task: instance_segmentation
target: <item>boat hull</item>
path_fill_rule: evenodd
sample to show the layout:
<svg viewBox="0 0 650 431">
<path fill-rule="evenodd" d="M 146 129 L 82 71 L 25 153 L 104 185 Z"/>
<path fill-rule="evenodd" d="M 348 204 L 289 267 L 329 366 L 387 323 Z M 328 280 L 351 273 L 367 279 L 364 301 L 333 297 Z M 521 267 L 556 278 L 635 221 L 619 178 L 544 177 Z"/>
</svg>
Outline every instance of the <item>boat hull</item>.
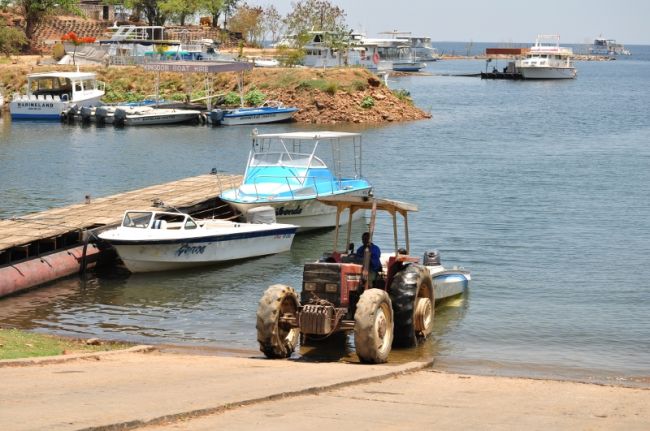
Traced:
<svg viewBox="0 0 650 431">
<path fill-rule="evenodd" d="M 576 77 L 577 73 L 575 67 L 525 67 L 519 66 L 518 70 L 522 75 L 524 79 L 572 79 Z"/>
<path fill-rule="evenodd" d="M 18 96 L 13 98 L 9 105 L 11 118 L 15 120 L 60 120 L 62 113 L 66 111 L 76 104 L 78 107 L 85 106 L 96 106 L 100 104 L 101 95 L 97 95 L 99 96 L 81 100 L 70 101 L 54 100 L 24 96 Z"/>
<path fill-rule="evenodd" d="M 431 274 L 432 282 L 434 289 L 434 296 L 436 301 L 440 301 L 449 298 L 462 294 L 469 286 L 469 281 L 471 280 L 471 276 L 469 272 L 461 269 L 445 269 L 441 266 L 427 266 Z"/>
<path fill-rule="evenodd" d="M 261 124 L 287 121 L 291 119 L 297 110 L 296 108 L 268 109 L 260 108 L 262 109 L 240 110 L 224 113 L 223 119 L 221 120 L 221 124 L 229 126 L 236 125 Z"/>
<path fill-rule="evenodd" d="M 132 272 L 152 272 L 187 268 L 284 252 L 289 250 L 296 231 L 296 227 L 289 227 L 263 231 L 245 232 L 234 235 L 217 235 L 198 238 L 191 238 L 168 240 L 107 240 L 116 250 L 127 268 Z"/>
<path fill-rule="evenodd" d="M 274 208 L 278 223 L 285 223 L 299 226 L 300 231 L 335 227 L 336 223 L 336 207 L 324 204 L 316 200 L 316 197 L 309 199 L 301 199 L 276 201 L 262 200 L 254 202 L 248 202 L 230 201 L 224 196 L 221 198 L 228 203 L 238 211 L 245 215 L 252 208 L 263 206 L 270 206 Z M 337 196 L 351 195 L 354 196 L 367 196 L 371 188 L 358 190 L 348 193 L 337 194 Z M 340 224 L 347 224 L 349 220 L 349 216 L 346 210 L 339 220 Z M 353 214 L 353 220 L 358 220 L 364 216 L 364 211 L 358 211 Z"/>
<path fill-rule="evenodd" d="M 175 124 L 194 121 L 198 121 L 200 113 L 199 111 L 191 110 L 163 110 L 166 111 L 175 111 L 173 112 L 157 112 L 162 110 L 152 109 L 143 113 L 132 113 L 126 114 L 123 118 L 119 118 L 118 111 L 114 114 L 114 123 L 130 126 L 162 125 L 165 124 Z"/>
</svg>

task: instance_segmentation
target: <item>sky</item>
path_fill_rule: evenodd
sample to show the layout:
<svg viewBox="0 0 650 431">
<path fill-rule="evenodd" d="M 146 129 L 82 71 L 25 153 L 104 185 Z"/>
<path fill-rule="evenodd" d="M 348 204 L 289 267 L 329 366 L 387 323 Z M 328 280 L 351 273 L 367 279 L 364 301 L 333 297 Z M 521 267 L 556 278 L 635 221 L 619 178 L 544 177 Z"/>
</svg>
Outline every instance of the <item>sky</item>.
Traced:
<svg viewBox="0 0 650 431">
<path fill-rule="evenodd" d="M 515 43 L 533 43 L 537 34 L 559 34 L 563 43 L 590 44 L 595 37 L 602 36 L 626 45 L 639 44 L 650 44 L 650 0 L 527 0 L 371 0 L 329 0 L 331 4 L 338 6 L 346 12 L 346 21 L 349 28 L 364 31 L 368 37 L 379 37 L 378 33 L 395 30 L 411 32 L 413 36 L 428 36 L 434 41 L 461 41 Z M 292 10 L 291 4 L 296 0 L 246 0 L 249 5 L 258 6 L 274 5 L 283 16 Z"/>
</svg>

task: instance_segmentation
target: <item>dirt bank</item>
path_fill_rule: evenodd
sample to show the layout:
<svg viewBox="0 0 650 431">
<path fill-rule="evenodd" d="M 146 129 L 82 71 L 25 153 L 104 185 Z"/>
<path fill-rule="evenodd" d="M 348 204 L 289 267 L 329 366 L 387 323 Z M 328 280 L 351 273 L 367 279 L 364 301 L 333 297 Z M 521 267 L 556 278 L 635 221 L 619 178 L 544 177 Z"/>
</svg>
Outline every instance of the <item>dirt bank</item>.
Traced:
<svg viewBox="0 0 650 431">
<path fill-rule="evenodd" d="M 256 68 L 244 75 L 244 94 L 253 89 L 261 91 L 268 100 L 276 100 L 288 105 L 297 106 L 300 110 L 295 116 L 296 121 L 303 123 L 324 124 L 349 123 L 377 123 L 416 120 L 430 118 L 430 114 L 413 105 L 407 92 L 390 90 L 380 79 L 365 69 L 359 68 L 321 69 L 291 68 L 278 68 L 268 69 Z M 83 66 L 81 70 L 96 70 L 100 79 L 107 83 L 107 93 L 103 101 L 112 102 L 150 98 L 155 94 L 155 75 L 133 66 Z M 27 57 L 17 57 L 0 69 L 0 80 L 7 96 L 25 87 L 27 73 L 57 70 L 75 70 L 70 66 L 42 65 L 46 57 L 31 56 Z M 164 72 L 161 76 L 160 97 L 169 100 L 184 100 L 188 93 L 192 99 L 200 99 L 205 96 L 205 76 L 201 74 L 183 75 Z M 210 77 L 213 93 L 238 92 L 237 75 L 232 73 L 222 73 Z"/>
</svg>

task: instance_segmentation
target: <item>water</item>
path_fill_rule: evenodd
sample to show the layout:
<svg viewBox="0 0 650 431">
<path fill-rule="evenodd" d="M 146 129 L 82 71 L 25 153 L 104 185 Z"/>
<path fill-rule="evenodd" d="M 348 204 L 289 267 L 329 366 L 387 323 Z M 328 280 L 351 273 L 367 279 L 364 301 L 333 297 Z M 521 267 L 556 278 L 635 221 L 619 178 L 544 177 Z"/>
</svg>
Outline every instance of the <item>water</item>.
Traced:
<svg viewBox="0 0 650 431">
<path fill-rule="evenodd" d="M 488 81 L 448 75 L 479 72 L 486 64 L 482 61 L 441 61 L 428 66 L 432 75 L 389 79 L 390 87 L 409 89 L 417 105 L 432 112 L 431 120 L 363 127 L 341 127 L 364 133 L 364 174 L 374 183 L 377 195 L 416 202 L 421 210 L 410 219 L 412 250 L 417 254 L 438 247 L 446 265 L 461 265 L 471 270 L 474 278 L 468 295 L 437 310 L 434 338 L 416 350 L 392 352 L 392 362 L 433 355 L 437 367 L 454 371 L 567 378 L 623 383 L 648 382 L 650 366 L 650 283 L 650 195 L 650 124 L 649 61 L 633 57 L 624 61 L 578 63 L 578 79 L 559 82 Z M 256 349 L 255 312 L 260 295 L 268 285 L 280 282 L 299 287 L 303 262 L 315 259 L 330 246 L 331 231 L 298 236 L 290 252 L 225 266 L 162 274 L 130 275 L 118 272 L 93 276 L 83 282 L 75 278 L 0 301 L 0 324 L 71 336 L 94 336 L 145 343 Z M 10 122 L 5 117 L 0 123 L 0 218 L 83 201 L 83 195 L 102 196 L 208 172 L 213 168 L 241 174 L 248 153 L 250 128 L 212 128 L 190 126 L 122 129 Z M 381 219 L 376 242 L 387 250 L 392 246 L 392 231 L 387 220 Z M 265 132 L 301 129 L 291 124 L 259 128 Z M 354 225 L 355 238 L 359 238 L 364 223 Z M 352 343 L 347 339 L 348 349 L 330 354 L 348 355 Z"/>
</svg>

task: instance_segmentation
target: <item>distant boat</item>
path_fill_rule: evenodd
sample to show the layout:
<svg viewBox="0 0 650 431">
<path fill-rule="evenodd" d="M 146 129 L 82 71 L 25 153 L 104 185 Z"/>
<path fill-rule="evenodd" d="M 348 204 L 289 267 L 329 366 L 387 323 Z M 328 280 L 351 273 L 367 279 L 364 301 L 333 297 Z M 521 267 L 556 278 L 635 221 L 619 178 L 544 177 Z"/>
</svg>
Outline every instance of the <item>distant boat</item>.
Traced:
<svg viewBox="0 0 650 431">
<path fill-rule="evenodd" d="M 278 253 L 289 250 L 296 232 L 297 226 L 276 223 L 272 208 L 266 208 L 258 212 L 258 223 L 243 223 L 217 219 L 197 220 L 187 214 L 170 212 L 129 210 L 125 212 L 121 226 L 101 233 L 99 237 L 112 245 L 130 272 L 148 272 L 178 269 L 210 264 Z"/>
<path fill-rule="evenodd" d="M 243 107 L 230 110 L 213 109 L 210 114 L 210 119 L 213 124 L 219 124 L 231 126 L 236 125 L 262 124 L 286 121 L 290 120 L 299 109 L 295 107 L 286 107 L 281 102 L 269 101 L 259 107 L 251 107 L 249 108 Z"/>
<path fill-rule="evenodd" d="M 280 66 L 280 62 L 276 59 L 272 58 L 256 58 L 253 60 L 255 68 L 256 67 L 271 68 Z"/>
<path fill-rule="evenodd" d="M 15 94 L 9 104 L 11 119 L 60 120 L 63 113 L 73 107 L 96 106 L 100 104 L 100 99 L 105 93 L 105 87 L 103 82 L 97 80 L 95 72 L 80 72 L 55 72 L 33 73 L 27 75 L 27 91 L 26 95 Z"/>
<path fill-rule="evenodd" d="M 521 73 L 524 79 L 570 79 L 575 78 L 577 73 L 575 68 L 572 63 L 572 57 L 573 53 L 571 48 L 560 47 L 559 42 L 559 35 L 538 35 L 535 45 L 531 47 L 525 58 L 517 62 L 516 67 L 518 72 Z"/>
<path fill-rule="evenodd" d="M 597 37 L 594 41 L 591 47 L 589 47 L 589 53 L 593 55 L 613 56 L 618 55 L 631 55 L 631 53 L 623 44 L 619 44 L 613 39 L 608 39 L 601 37 Z"/>
</svg>

